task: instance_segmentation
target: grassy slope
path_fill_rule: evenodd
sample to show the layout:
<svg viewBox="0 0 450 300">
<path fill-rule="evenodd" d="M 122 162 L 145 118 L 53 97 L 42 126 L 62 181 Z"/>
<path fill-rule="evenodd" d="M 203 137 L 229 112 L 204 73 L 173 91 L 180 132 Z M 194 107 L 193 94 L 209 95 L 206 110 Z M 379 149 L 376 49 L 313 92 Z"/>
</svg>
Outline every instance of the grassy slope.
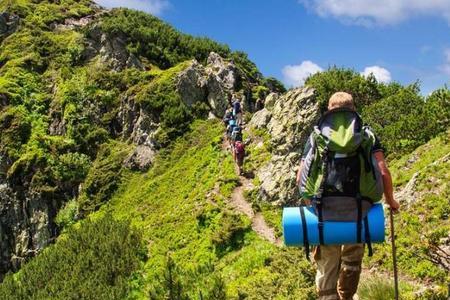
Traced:
<svg viewBox="0 0 450 300">
<path fill-rule="evenodd" d="M 90 215 L 88 220 L 69 226 L 67 232 L 59 238 L 55 245 L 47 248 L 44 255 L 40 255 L 24 266 L 18 275 L 7 277 L 7 285 L 0 285 L 0 295 L 8 295 L 12 299 L 19 299 L 23 294 L 15 294 L 14 290 L 20 286 L 23 291 L 40 291 L 34 287 L 37 281 L 48 290 L 52 290 L 54 299 L 62 299 L 81 290 L 87 300 L 109 293 L 112 299 L 120 299 L 125 291 L 130 299 L 163 299 L 168 297 L 174 299 L 197 299 L 202 295 L 203 299 L 314 299 L 313 274 L 311 267 L 303 258 L 303 253 L 295 249 L 280 249 L 258 237 L 250 228 L 250 221 L 242 215 L 237 215 L 226 207 L 225 201 L 238 182 L 230 156 L 221 150 L 222 125 L 216 122 L 196 121 L 192 128 L 192 132 L 179 139 L 172 148 L 160 154 L 154 167 L 147 173 L 129 173 L 112 200 L 99 211 Z M 111 260 L 111 266 L 102 259 L 102 270 L 98 270 L 102 276 L 94 280 L 89 274 L 96 274 L 91 269 L 94 265 L 83 258 L 88 254 L 94 259 L 114 255 L 114 243 L 107 243 L 109 235 L 117 236 L 112 225 L 106 231 L 91 225 L 108 219 L 130 222 L 132 229 L 136 227 L 147 250 L 146 259 L 141 255 L 140 242 L 135 242 L 129 250 L 123 245 L 117 255 L 125 255 L 123 259 Z M 52 275 L 52 269 L 65 271 L 69 267 L 77 271 L 67 286 Z M 111 269 L 119 278 L 128 278 L 128 289 L 121 280 L 120 290 L 115 289 L 108 280 Z M 123 263 L 130 255 L 126 253 L 133 253 L 133 267 L 126 268 L 127 272 L 122 274 Z M 104 288 L 90 290 L 89 285 L 96 281 Z M 70 250 L 66 249 L 67 236 L 71 242 Z M 141 264 L 136 264 L 135 257 L 141 257 Z M 43 299 L 36 295 L 34 299 Z M 65 259 L 68 254 L 71 259 Z"/>
<path fill-rule="evenodd" d="M 448 237 L 450 233 L 450 223 L 449 219 L 450 211 L 449 207 L 450 185 L 450 168 L 449 161 L 438 161 L 450 153 L 449 132 L 432 140 L 428 143 L 418 148 L 412 153 L 390 163 L 390 168 L 393 174 L 394 184 L 399 188 L 404 188 L 408 181 L 418 172 L 415 190 L 417 192 L 415 201 L 410 204 L 402 203 L 402 213 L 396 216 L 396 229 L 399 267 L 403 275 L 413 280 L 420 280 L 428 284 L 442 286 L 437 288 L 437 293 L 444 297 L 445 283 L 449 281 L 448 272 L 429 261 L 429 248 L 442 238 Z M 389 244 L 375 247 L 375 253 L 369 264 L 390 271 L 392 264 L 392 258 Z M 423 297 L 432 297 L 428 295 Z"/>
<path fill-rule="evenodd" d="M 450 224 L 448 219 L 449 213 L 449 167 L 448 162 L 429 166 L 450 153 L 449 131 L 421 146 L 411 153 L 389 163 L 392 173 L 395 187 L 399 189 L 404 187 L 417 171 L 421 173 L 418 177 L 417 190 L 419 194 L 416 204 L 404 208 L 401 214 L 396 217 L 398 236 L 399 265 L 402 276 L 400 285 L 404 299 L 427 299 L 444 297 L 445 291 L 444 283 L 449 279 L 445 271 L 427 259 L 427 250 L 432 242 L 449 235 Z M 387 290 L 393 296 L 392 283 L 381 277 L 363 276 L 360 293 L 361 299 L 386 299 Z M 376 266 L 388 272 L 392 269 L 392 258 L 390 252 L 390 242 L 382 245 L 375 245 L 375 256 L 371 259 L 366 258 L 366 267 Z M 256 195 L 249 193 L 249 197 L 254 200 L 254 207 L 261 210 L 269 223 L 276 228 L 277 234 L 281 236 L 281 209 L 256 201 Z M 434 285 L 434 291 L 429 291 L 419 296 L 416 293 L 418 289 L 414 282 L 419 282 Z M 265 141 L 260 132 L 249 132 L 253 142 L 250 146 L 250 150 L 254 150 L 256 142 Z M 258 160 L 261 156 L 261 152 L 266 153 L 267 149 L 263 147 L 255 150 L 256 157 L 249 164 L 260 165 Z M 377 298 L 376 293 L 381 291 L 383 296 Z"/>
<path fill-rule="evenodd" d="M 201 292 L 204 297 L 210 297 L 219 283 L 225 284 L 227 297 L 236 299 L 245 295 L 250 299 L 274 298 L 281 299 L 306 299 L 312 293 L 311 282 L 311 271 L 307 263 L 303 261 L 301 252 L 294 250 L 281 250 L 256 236 L 250 229 L 250 222 L 245 216 L 237 216 L 227 208 L 224 202 L 237 182 L 231 157 L 221 151 L 221 137 L 223 128 L 217 123 L 199 122 L 194 127 L 194 132 L 176 143 L 173 151 L 161 155 L 156 166 L 148 174 L 137 174 L 129 178 L 107 207 L 97 214 L 109 211 L 120 219 L 131 219 L 133 224 L 144 230 L 144 238 L 148 243 L 149 258 L 141 272 L 141 276 L 134 281 L 135 289 L 130 298 L 143 298 L 147 295 L 153 295 L 156 299 L 168 293 L 164 278 L 167 274 L 168 261 L 172 260 L 177 267 L 177 275 L 184 294 L 192 298 L 197 298 Z"/>
</svg>

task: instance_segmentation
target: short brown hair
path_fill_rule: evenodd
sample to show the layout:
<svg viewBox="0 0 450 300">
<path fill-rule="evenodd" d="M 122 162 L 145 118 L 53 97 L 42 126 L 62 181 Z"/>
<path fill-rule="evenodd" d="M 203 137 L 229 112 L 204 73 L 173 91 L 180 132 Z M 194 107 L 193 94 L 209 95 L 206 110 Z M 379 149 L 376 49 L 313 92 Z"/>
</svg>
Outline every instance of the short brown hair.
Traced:
<svg viewBox="0 0 450 300">
<path fill-rule="evenodd" d="M 352 110 L 356 109 L 354 104 L 352 95 L 348 93 L 344 92 L 335 92 L 330 98 L 328 104 L 328 110 L 330 110 L 338 108 L 347 108 Z"/>
</svg>

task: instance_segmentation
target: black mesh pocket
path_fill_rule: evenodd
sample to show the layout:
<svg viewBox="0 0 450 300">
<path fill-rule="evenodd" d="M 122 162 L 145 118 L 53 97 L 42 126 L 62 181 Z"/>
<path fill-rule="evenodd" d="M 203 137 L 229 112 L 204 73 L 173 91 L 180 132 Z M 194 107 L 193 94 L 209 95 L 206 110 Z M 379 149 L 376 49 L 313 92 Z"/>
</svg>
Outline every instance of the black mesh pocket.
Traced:
<svg viewBox="0 0 450 300">
<path fill-rule="evenodd" d="M 324 187 L 324 196 L 341 196 L 356 197 L 359 189 L 360 165 L 360 161 L 358 155 L 348 157 L 338 157 L 330 158 L 327 164 L 328 172 Z"/>
</svg>

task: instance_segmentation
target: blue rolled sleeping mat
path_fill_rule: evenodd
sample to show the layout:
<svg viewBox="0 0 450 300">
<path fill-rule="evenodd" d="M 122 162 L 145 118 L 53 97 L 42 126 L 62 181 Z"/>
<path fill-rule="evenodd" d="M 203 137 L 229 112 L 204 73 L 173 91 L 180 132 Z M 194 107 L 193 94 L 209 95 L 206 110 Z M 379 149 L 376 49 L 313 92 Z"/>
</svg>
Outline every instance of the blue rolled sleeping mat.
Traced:
<svg viewBox="0 0 450 300">
<path fill-rule="evenodd" d="M 300 207 L 287 207 L 283 209 L 282 221 L 285 245 L 290 246 L 304 246 L 304 231 L 308 239 L 307 241 L 309 245 L 319 245 L 319 229 L 318 218 L 313 207 L 309 206 L 302 206 Z M 357 243 L 357 221 L 323 221 L 323 228 L 324 244 L 327 245 L 353 244 Z M 361 228 L 361 242 L 367 242 L 365 238 L 370 238 L 370 242 L 375 243 L 379 243 L 384 242 L 385 236 L 385 220 L 383 207 L 381 203 L 376 203 L 368 210 L 367 217 L 367 224 L 363 224 Z M 302 222 L 301 209 L 304 213 L 304 222 Z M 366 228 L 369 228 L 368 232 L 366 234 Z"/>
</svg>

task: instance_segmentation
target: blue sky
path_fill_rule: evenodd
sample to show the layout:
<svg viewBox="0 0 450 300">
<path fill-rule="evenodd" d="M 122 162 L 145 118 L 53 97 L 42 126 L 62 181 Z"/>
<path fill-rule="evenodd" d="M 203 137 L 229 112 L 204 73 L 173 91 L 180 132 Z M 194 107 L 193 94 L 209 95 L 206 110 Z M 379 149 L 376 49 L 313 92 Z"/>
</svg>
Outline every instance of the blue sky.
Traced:
<svg viewBox="0 0 450 300">
<path fill-rule="evenodd" d="M 450 83 L 450 0 L 266 0 L 132 0 L 128 1 L 112 0 L 98 0 L 99 3 L 108 6 L 126 6 L 155 14 L 183 32 L 195 35 L 206 36 L 228 45 L 234 50 L 242 50 L 248 54 L 265 76 L 273 76 L 281 80 L 288 86 L 301 85 L 307 75 L 334 65 L 352 68 L 359 72 L 372 73 L 381 81 L 397 81 L 403 84 L 408 84 L 420 79 L 423 94 Z"/>
</svg>

